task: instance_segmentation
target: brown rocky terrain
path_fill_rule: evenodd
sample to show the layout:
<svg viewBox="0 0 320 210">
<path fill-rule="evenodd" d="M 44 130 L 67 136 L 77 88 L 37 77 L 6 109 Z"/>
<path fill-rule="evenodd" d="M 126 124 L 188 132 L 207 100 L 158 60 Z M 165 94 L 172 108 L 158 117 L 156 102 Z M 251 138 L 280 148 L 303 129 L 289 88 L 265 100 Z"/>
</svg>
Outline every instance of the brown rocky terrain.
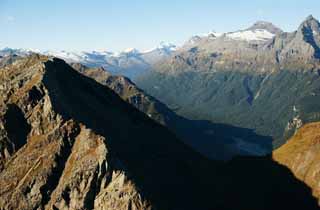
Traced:
<svg viewBox="0 0 320 210">
<path fill-rule="evenodd" d="M 294 173 L 296 177 L 304 182 L 312 188 L 314 196 L 320 199 L 320 161 L 319 163 L 320 155 L 320 122 L 308 124 L 299 129 L 299 131 L 284 145 L 278 149 L 273 153 L 273 159 L 286 166 Z"/>
<path fill-rule="evenodd" d="M 80 123 L 61 115 L 53 106 L 50 94 L 58 94 L 53 91 L 49 93 L 46 82 L 47 70 L 44 63 L 53 62 L 44 57 L 36 56 L 20 60 L 9 68 L 1 69 L 1 109 L 4 114 L 1 120 L 1 166 L 2 171 L 1 176 L 0 205 L 2 209 L 85 209 L 128 209 L 129 204 L 136 208 L 147 209 L 147 204 L 140 198 L 135 186 L 129 181 L 117 163 L 111 164 L 110 154 L 105 143 L 105 139 Z M 115 205 L 113 196 L 118 196 L 122 194 Z M 106 201 L 106 197 L 111 198 Z"/>
</svg>

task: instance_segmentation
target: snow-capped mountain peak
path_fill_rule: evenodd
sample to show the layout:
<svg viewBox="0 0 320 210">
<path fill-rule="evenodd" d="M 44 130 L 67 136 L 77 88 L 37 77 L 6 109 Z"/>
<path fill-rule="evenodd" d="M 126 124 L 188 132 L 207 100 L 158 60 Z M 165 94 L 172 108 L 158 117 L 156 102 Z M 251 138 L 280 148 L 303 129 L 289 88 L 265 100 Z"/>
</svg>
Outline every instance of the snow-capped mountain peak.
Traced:
<svg viewBox="0 0 320 210">
<path fill-rule="evenodd" d="M 149 49 L 150 50 L 146 50 L 141 53 L 145 53 L 143 54 L 147 53 L 151 53 L 155 51 L 161 51 L 172 52 L 177 50 L 177 46 L 171 43 L 165 42 L 160 42 L 160 43 L 157 47 Z"/>
<path fill-rule="evenodd" d="M 37 53 L 49 56 L 57 57 L 62 59 L 69 63 L 80 63 L 89 67 L 103 67 L 114 74 L 118 74 L 130 77 L 131 79 L 137 76 L 148 69 L 149 69 L 150 65 L 166 57 L 170 56 L 172 52 L 176 51 L 176 46 L 173 44 L 161 42 L 159 46 L 148 51 L 142 52 L 134 48 L 128 48 L 120 52 L 116 53 L 104 50 L 82 51 L 51 50 L 39 51 L 41 50 L 18 49 L 6 48 L 0 49 L 0 56 L 2 57 L 15 54 L 20 56 L 24 56 L 33 53 Z"/>
<path fill-rule="evenodd" d="M 226 33 L 226 37 L 236 40 L 249 41 L 247 42 L 254 41 L 266 41 L 273 38 L 275 35 L 282 32 L 282 30 L 276 26 L 269 22 L 263 21 L 257 21 L 257 22 L 247 29 L 234 32 Z"/>
<path fill-rule="evenodd" d="M 269 22 L 263 21 L 259 21 L 255 23 L 250 27 L 244 30 L 241 30 L 233 32 L 223 33 L 219 33 L 214 31 L 208 32 L 210 33 L 201 34 L 193 36 L 187 41 L 185 45 L 188 46 L 193 45 L 203 40 L 207 41 L 208 40 L 215 40 L 220 37 L 225 38 L 225 37 L 231 39 L 241 41 L 245 41 L 249 42 L 254 41 L 266 41 L 273 38 L 275 35 L 282 32 L 282 30 L 276 26 Z"/>
<path fill-rule="evenodd" d="M 139 51 L 135 48 L 128 48 L 126 49 L 119 53 L 135 54 L 139 53 Z"/>
<path fill-rule="evenodd" d="M 276 35 L 264 29 L 253 29 L 255 30 L 250 30 L 240 31 L 228 33 L 225 36 L 231 39 L 238 40 L 249 41 L 247 42 L 254 41 L 265 41 L 271 39 Z"/>
<path fill-rule="evenodd" d="M 212 40 L 222 36 L 223 35 L 225 34 L 223 33 L 219 33 L 215 31 L 210 31 L 210 32 L 202 34 L 198 34 L 191 37 L 185 44 L 186 46 L 187 44 L 187 46 L 196 44 L 198 42 L 203 39 L 208 39 Z"/>
<path fill-rule="evenodd" d="M 213 38 L 217 38 L 223 35 L 225 33 L 220 33 L 213 31 L 212 31 L 208 33 L 204 35 L 204 36 L 208 37 L 212 39 Z"/>
<path fill-rule="evenodd" d="M 161 49 L 165 49 L 174 50 L 172 51 L 176 50 L 177 46 L 171 43 L 165 42 L 160 42 L 159 46 L 156 48 Z"/>
</svg>

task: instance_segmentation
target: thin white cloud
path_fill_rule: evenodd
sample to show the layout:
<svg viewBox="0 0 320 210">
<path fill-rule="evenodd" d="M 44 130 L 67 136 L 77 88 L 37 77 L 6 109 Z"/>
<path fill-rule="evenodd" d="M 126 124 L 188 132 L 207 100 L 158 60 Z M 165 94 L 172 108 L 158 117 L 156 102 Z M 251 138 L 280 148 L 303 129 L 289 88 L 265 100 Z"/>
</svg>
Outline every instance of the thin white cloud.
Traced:
<svg viewBox="0 0 320 210">
<path fill-rule="evenodd" d="M 6 24 L 7 23 L 11 23 L 15 21 L 15 17 L 13 16 L 6 16 L 5 19 Z"/>
</svg>

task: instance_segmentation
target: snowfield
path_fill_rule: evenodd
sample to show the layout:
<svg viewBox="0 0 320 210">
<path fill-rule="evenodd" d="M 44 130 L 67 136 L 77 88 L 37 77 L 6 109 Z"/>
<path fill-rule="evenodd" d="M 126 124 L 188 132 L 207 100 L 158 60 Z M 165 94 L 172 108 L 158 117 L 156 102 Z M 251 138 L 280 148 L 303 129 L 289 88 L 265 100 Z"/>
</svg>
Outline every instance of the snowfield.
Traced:
<svg viewBox="0 0 320 210">
<path fill-rule="evenodd" d="M 227 37 L 236 40 L 253 41 L 265 41 L 271 39 L 276 35 L 264 29 L 255 29 L 257 30 L 252 30 L 240 31 L 226 34 Z"/>
</svg>

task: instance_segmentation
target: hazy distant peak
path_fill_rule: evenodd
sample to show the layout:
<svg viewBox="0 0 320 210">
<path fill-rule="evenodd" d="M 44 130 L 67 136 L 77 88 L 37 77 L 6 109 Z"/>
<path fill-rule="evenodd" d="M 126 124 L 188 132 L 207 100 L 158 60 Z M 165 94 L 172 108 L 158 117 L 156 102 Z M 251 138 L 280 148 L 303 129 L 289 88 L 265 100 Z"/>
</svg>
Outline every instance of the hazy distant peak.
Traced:
<svg viewBox="0 0 320 210">
<path fill-rule="evenodd" d="M 140 53 L 139 50 L 138 50 L 135 48 L 128 48 L 119 53 L 132 54 L 139 54 Z"/>
<path fill-rule="evenodd" d="M 317 19 L 313 17 L 314 16 L 310 14 L 306 19 L 306 21 L 315 20 L 317 21 Z"/>
<path fill-rule="evenodd" d="M 160 51 L 171 52 L 176 51 L 177 47 L 176 45 L 171 43 L 165 42 L 160 42 L 160 44 L 156 47 L 142 52 L 145 53 L 149 53 L 155 51 Z"/>
<path fill-rule="evenodd" d="M 176 45 L 171 43 L 165 42 L 160 42 L 160 43 L 157 48 L 162 49 L 166 48 L 166 49 L 170 48 L 171 49 L 175 49 L 176 47 Z"/>
</svg>

